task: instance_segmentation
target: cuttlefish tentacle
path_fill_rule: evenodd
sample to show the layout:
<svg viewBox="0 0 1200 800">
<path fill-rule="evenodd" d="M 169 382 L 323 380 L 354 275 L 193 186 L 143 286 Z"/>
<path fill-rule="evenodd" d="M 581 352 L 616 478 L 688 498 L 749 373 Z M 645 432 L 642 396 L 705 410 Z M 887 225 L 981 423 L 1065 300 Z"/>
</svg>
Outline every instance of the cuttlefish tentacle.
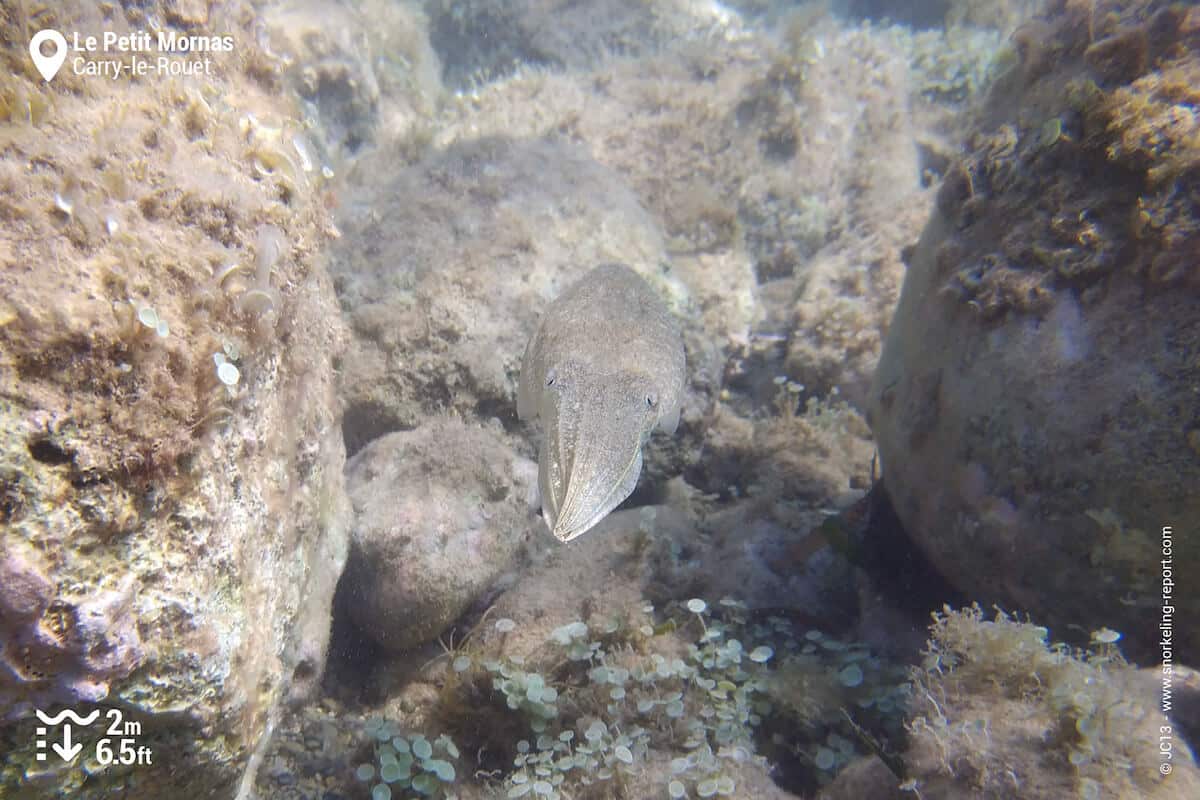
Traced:
<svg viewBox="0 0 1200 800">
<path fill-rule="evenodd" d="M 684 379 L 684 352 L 677 321 L 647 283 L 632 270 L 621 265 L 604 265 L 589 272 L 551 304 L 526 348 L 518 392 L 518 414 L 523 419 L 541 418 L 544 434 L 539 455 L 539 484 L 545 521 L 557 538 L 566 542 L 588 530 L 622 502 L 635 489 L 642 465 L 642 447 L 655 425 L 673 432 L 678 422 Z"/>
</svg>

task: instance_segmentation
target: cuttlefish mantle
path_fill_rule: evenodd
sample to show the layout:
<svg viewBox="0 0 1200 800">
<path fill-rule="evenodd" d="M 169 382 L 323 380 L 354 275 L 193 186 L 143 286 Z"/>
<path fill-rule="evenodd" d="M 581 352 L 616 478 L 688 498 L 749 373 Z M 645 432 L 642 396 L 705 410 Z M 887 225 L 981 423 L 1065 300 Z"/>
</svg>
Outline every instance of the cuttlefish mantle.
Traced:
<svg viewBox="0 0 1200 800">
<path fill-rule="evenodd" d="M 565 543 L 589 530 L 633 492 L 641 471 L 643 445 L 656 425 L 673 434 L 678 423 L 685 373 L 684 349 L 678 322 L 655 291 L 631 268 L 611 263 L 597 267 L 568 288 L 550 304 L 525 350 L 518 389 L 518 414 L 522 420 L 540 419 L 544 434 L 539 453 L 539 481 L 544 519 L 555 537 Z"/>
</svg>

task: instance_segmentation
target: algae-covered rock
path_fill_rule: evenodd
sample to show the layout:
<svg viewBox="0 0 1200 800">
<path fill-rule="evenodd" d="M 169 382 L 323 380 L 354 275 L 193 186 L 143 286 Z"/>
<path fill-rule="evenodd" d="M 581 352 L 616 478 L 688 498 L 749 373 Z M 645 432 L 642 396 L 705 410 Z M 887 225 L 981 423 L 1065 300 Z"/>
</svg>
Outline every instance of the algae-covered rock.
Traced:
<svg viewBox="0 0 1200 800">
<path fill-rule="evenodd" d="M 331 263 L 341 300 L 355 335 L 344 365 L 343 390 L 347 403 L 346 438 L 352 450 L 389 431 L 414 427 L 429 415 L 446 410 L 515 422 L 516 377 L 524 347 L 546 305 L 568 285 L 602 262 L 626 263 L 658 285 L 677 309 L 686 297 L 661 267 L 666 261 L 661 231 L 617 176 L 569 143 L 544 139 L 525 141 L 491 137 L 453 144 L 407 169 L 387 150 L 362 160 L 348 178 L 359 194 L 342 214 L 343 238 L 332 251 Z"/>
<path fill-rule="evenodd" d="M 288 133 L 298 129 L 291 105 L 259 77 L 272 57 L 257 44 L 250 7 L 231 2 L 209 18 L 207 3 L 69 4 L 6 4 L 0 59 L 0 198 L 0 523 L 0 796 L 89 798 L 232 797 L 283 704 L 313 690 L 323 668 L 333 590 L 347 549 L 346 503 L 341 472 L 344 459 L 331 364 L 345 337 L 329 281 L 315 255 L 332 229 L 319 196 L 320 176 L 302 168 Z M 232 37 L 233 50 L 209 51 L 209 74 L 108 79 L 76 75 L 69 62 L 51 83 L 36 75 L 28 56 L 28 32 L 36 26 L 88 35 L 143 30 Z M 82 714 L 116 707 L 142 730 L 136 741 L 154 754 L 151 764 L 103 767 L 97 759 L 101 722 L 73 730 L 84 751 L 70 763 L 36 758 L 34 709 L 52 712 L 65 707 Z"/>
<path fill-rule="evenodd" d="M 432 0 L 427 4 L 431 20 L 431 37 L 443 60 L 446 82 L 457 87 L 471 87 L 530 65 L 576 70 L 590 68 L 618 56 L 645 55 L 683 37 L 703 37 L 728 24 L 735 15 L 719 5 L 688 0 L 657 0 L 651 4 L 640 0 L 593 0 L 584 4 L 567 0 Z"/>
<path fill-rule="evenodd" d="M 535 520 L 532 515 L 537 466 L 514 455 L 503 433 L 448 417 L 432 420 L 414 431 L 392 433 L 375 440 L 355 456 L 347 466 L 348 488 L 354 511 L 351 555 L 343 578 L 347 608 L 362 630 L 388 650 L 405 651 L 435 638 L 470 607 L 513 563 Z"/>
<path fill-rule="evenodd" d="M 1077 651 L 1047 641 L 1047 629 L 997 611 L 991 619 L 975 606 L 936 613 L 923 663 L 913 671 L 915 689 L 909 708 L 909 742 L 903 759 L 906 785 L 930 800 L 1023 798 L 1045 800 L 1069 797 L 1183 800 L 1200 794 L 1200 774 L 1175 713 L 1161 713 L 1162 671 L 1158 668 L 1140 670 L 1126 663 L 1110 636 L 1095 637 L 1087 650 Z"/>
<path fill-rule="evenodd" d="M 502 645 L 506 654 L 527 659 L 558 657 L 545 647 L 555 630 L 579 621 L 601 630 L 611 619 L 618 619 L 634 628 L 654 620 L 643 608 L 645 587 L 653 578 L 652 564 L 644 558 L 658 508 L 645 508 L 614 512 L 601 521 L 593 533 L 557 547 L 543 549 L 539 560 L 523 572 L 519 582 L 497 598 L 487 623 L 479 627 L 474 640 L 483 648 Z M 543 524 L 535 527 L 534 547 L 551 544 L 550 535 Z M 671 514 L 671 526 L 689 523 L 679 515 Z M 493 624 L 497 620 L 508 620 L 512 623 Z"/>
<path fill-rule="evenodd" d="M 655 571 L 655 579 L 645 592 L 654 602 L 682 594 L 735 597 L 752 609 L 789 609 L 822 620 L 830 629 L 847 627 L 858 614 L 852 568 L 842 553 L 830 545 L 819 526 L 819 514 L 770 516 L 755 502 L 744 502 L 711 514 L 701 526 L 665 508 L 650 518 L 655 535 L 650 548 L 650 559 Z"/>
<path fill-rule="evenodd" d="M 915 44 L 896 32 L 840 25 L 830 14 L 795 11 L 798 20 L 778 36 L 742 24 L 733 12 L 700 41 L 683 38 L 638 58 L 614 59 L 586 70 L 525 70 L 483 86 L 449 106 L 446 124 L 435 140 L 461 148 L 480 136 L 571 138 L 617 175 L 663 234 L 671 271 L 694 301 L 682 318 L 689 363 L 690 398 L 678 439 L 652 454 L 643 486 L 657 492 L 665 478 L 680 474 L 708 493 L 744 490 L 751 472 L 724 468 L 740 456 L 722 448 L 716 432 L 731 418 L 760 420 L 778 412 L 792 413 L 812 398 L 861 407 L 903 275 L 902 248 L 916 238 L 933 193 L 922 188 L 916 136 L 930 120 L 919 113 L 921 81 L 909 67 Z M 775 408 L 779 376 L 804 386 L 789 398 L 791 411 Z M 406 193 L 413 205 L 429 193 L 419 186 Z M 388 384 L 362 380 L 362 387 L 381 394 Z M 865 474 L 870 451 L 854 470 Z M 390 252 L 405 253 L 405 235 Z"/>
<path fill-rule="evenodd" d="M 1178 576 L 1200 569 L 1200 448 L 1200 320 L 1195 312 L 1200 294 L 1200 215 L 1192 198 L 1200 181 L 1200 125 L 1193 110 L 1200 99 L 1200 9 L 1155 3 L 1057 3 L 1014 35 L 1015 61 L 993 88 L 962 158 L 950 170 L 911 264 L 871 391 L 870 421 L 878 441 L 887 489 L 905 526 L 941 571 L 965 592 L 1031 611 L 1050 624 L 1121 629 L 1137 654 L 1159 637 L 1151 621 L 1161 616 L 1163 553 Z M 1175 596 L 1175 642 L 1182 653 L 1200 643 L 1200 594 Z"/>
<path fill-rule="evenodd" d="M 644 798 L 670 796 L 715 796 L 719 785 L 726 796 L 782 799 L 794 797 L 773 783 L 767 759 L 754 753 L 750 732 L 761 720 L 751 716 L 769 656 L 748 657 L 767 634 L 762 626 L 750 625 L 741 605 L 729 599 L 702 612 L 709 626 L 682 605 L 690 586 L 662 583 L 648 554 L 667 529 L 684 530 L 695 524 L 687 515 L 660 506 L 612 513 L 590 534 L 553 548 L 497 601 L 486 616 L 438 668 L 427 668 L 405 687 L 398 706 L 419 709 L 405 717 L 409 725 L 450 732 L 464 752 L 476 752 L 481 766 L 505 775 L 498 791 L 518 796 L 521 786 L 543 777 L 536 769 L 552 772 L 562 795 Z M 663 596 L 662 602 L 646 603 L 648 588 Z M 568 746 L 588 760 L 575 764 Z M 537 536 L 552 541 L 541 525 Z"/>
<path fill-rule="evenodd" d="M 295 92 L 329 159 L 337 163 L 378 139 L 408 135 L 423 126 L 441 94 L 440 63 L 428 40 L 426 20 L 418 4 L 370 0 L 353 3 L 334 3 L 317 0 L 289 0 L 264 6 L 262 23 L 271 49 L 281 56 L 280 83 Z"/>
<path fill-rule="evenodd" d="M 39 568 L 44 559 L 15 541 L 6 541 L 1 551 L 4 560 L 0 565 L 0 668 L 5 679 L 0 684 L 0 708 L 4 708 L 4 722 L 12 722 L 28 716 L 33 709 L 80 702 L 96 702 L 107 697 L 112 683 L 126 678 L 146 657 L 131 608 L 134 581 L 128 577 L 113 590 L 99 591 L 73 604 L 56 597 L 55 583 Z"/>
</svg>

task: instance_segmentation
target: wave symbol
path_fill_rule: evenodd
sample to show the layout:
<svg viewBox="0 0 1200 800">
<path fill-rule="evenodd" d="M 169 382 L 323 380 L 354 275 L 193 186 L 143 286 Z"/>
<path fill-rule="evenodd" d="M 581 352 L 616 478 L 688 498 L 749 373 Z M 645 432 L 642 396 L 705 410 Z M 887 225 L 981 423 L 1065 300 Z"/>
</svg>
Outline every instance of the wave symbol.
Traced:
<svg viewBox="0 0 1200 800">
<path fill-rule="evenodd" d="M 41 722 L 47 725 L 57 725 L 67 718 L 79 725 L 90 725 L 98 717 L 100 713 L 99 709 L 95 709 L 89 714 L 82 717 L 71 709 L 65 709 L 53 716 L 48 716 L 40 710 L 35 709 L 35 713 Z"/>
</svg>

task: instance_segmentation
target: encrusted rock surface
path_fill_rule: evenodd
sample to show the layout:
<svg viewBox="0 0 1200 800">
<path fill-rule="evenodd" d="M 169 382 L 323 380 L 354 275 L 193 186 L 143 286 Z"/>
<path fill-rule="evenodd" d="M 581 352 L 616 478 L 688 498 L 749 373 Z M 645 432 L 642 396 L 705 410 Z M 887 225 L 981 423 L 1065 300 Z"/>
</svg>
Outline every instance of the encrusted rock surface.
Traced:
<svg viewBox="0 0 1200 800">
<path fill-rule="evenodd" d="M 435 638 L 487 592 L 501 575 L 513 568 L 520 549 L 539 520 L 532 514 L 536 503 L 536 464 L 514 455 L 511 441 L 498 429 L 468 424 L 452 416 L 432 420 L 414 431 L 396 432 L 376 439 L 347 464 L 348 489 L 354 512 L 351 553 L 344 578 L 347 609 L 360 627 L 386 649 L 403 652 Z"/>
<path fill-rule="evenodd" d="M 6 6 L 0 104 L 0 531 L 0 751 L 0 795 L 87 798 L 233 797 L 284 702 L 311 694 L 323 669 L 333 591 L 347 548 L 344 454 L 332 364 L 347 337 L 319 253 L 331 231 L 318 170 L 305 170 L 289 135 L 299 127 L 270 77 L 276 62 L 256 43 L 249 6 L 223 3 L 219 20 L 204 3 L 104 5 L 67 2 L 45 10 L 35 24 L 84 35 L 162 27 L 179 33 L 233 36 L 234 52 L 210 53 L 210 76 L 115 81 L 76 76 L 67 65 L 51 84 L 35 75 L 26 51 L 29 3 Z M 95 759 L 101 722 L 73 732 L 85 751 L 72 763 L 36 760 L 33 710 L 72 707 L 83 715 L 96 706 L 117 707 L 143 730 L 137 743 L 154 751 L 154 766 L 103 768 Z"/>
<path fill-rule="evenodd" d="M 1015 60 L 993 88 L 963 157 L 951 168 L 939 192 L 937 208 L 916 249 L 871 391 L 870 420 L 879 445 L 886 487 L 903 522 L 939 569 L 965 592 L 1032 613 L 1049 625 L 1120 629 L 1134 653 L 1145 653 L 1158 636 L 1155 622 L 1161 615 L 1163 557 L 1178 576 L 1200 570 L 1200 395 L 1200 323 L 1195 311 L 1200 292 L 1200 217 L 1192 198 L 1200 181 L 1200 125 L 1194 111 L 1200 96 L 1200 9 L 1182 4 L 1057 2 L 1014 35 Z M 1175 644 L 1183 652 L 1200 643 L 1200 595 L 1185 592 L 1176 598 Z M 1171 553 L 1164 555 L 1164 532 L 1172 533 Z"/>
<path fill-rule="evenodd" d="M 332 251 L 331 266 L 342 303 L 355 335 L 345 362 L 343 389 L 347 404 L 346 438 L 352 450 L 388 431 L 412 428 L 428 416 L 450 409 L 465 416 L 497 417 L 508 426 L 515 426 L 515 379 L 527 340 L 545 303 L 599 263 L 624 262 L 648 277 L 677 309 L 686 307 L 686 292 L 661 266 L 667 261 L 661 231 L 618 176 L 569 142 L 485 137 L 437 150 L 411 168 L 398 170 L 389 151 L 361 160 L 350 179 L 358 194 L 342 214 L 344 237 Z"/>
</svg>

